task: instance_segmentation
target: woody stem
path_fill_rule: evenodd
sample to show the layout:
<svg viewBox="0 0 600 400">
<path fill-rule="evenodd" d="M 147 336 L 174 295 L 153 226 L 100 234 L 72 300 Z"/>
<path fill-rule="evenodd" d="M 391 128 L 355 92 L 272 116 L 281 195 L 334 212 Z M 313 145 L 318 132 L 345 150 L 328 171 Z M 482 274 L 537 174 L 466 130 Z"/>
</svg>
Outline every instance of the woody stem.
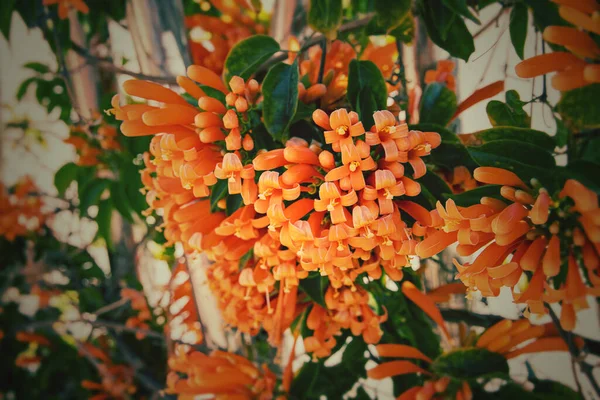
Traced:
<svg viewBox="0 0 600 400">
<path fill-rule="evenodd" d="M 570 353 L 573 358 L 579 365 L 582 372 L 587 378 L 595 392 L 597 397 L 600 397 L 600 387 L 593 374 L 594 366 L 584 361 L 581 353 L 575 344 L 572 333 L 564 331 L 561 325 L 558 317 L 548 303 L 544 303 L 549 312 L 550 316 L 560 335 L 567 345 Z"/>
</svg>

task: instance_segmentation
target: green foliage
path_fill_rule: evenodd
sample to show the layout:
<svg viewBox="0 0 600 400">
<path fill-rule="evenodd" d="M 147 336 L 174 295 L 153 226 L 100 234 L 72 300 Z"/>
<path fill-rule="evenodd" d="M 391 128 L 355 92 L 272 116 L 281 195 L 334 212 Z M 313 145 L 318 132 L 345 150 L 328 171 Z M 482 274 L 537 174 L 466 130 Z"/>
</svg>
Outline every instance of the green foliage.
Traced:
<svg viewBox="0 0 600 400">
<path fill-rule="evenodd" d="M 260 66 L 272 56 L 280 50 L 279 44 L 271 37 L 264 35 L 255 35 L 241 41 L 234 46 L 229 53 L 225 61 L 224 72 L 224 79 L 227 84 L 233 76 L 239 76 L 246 80 L 257 71 Z"/>
<path fill-rule="evenodd" d="M 105 190 L 110 186 L 110 181 L 106 179 L 93 179 L 83 187 L 79 205 L 80 215 L 83 216 L 87 215 L 89 206 L 90 207 L 93 205 L 98 205 L 100 199 Z"/>
<path fill-rule="evenodd" d="M 342 19 L 342 0 L 311 0 L 308 15 L 308 24 L 315 30 L 323 33 L 328 36 L 335 33 L 335 32 L 341 23 Z"/>
<path fill-rule="evenodd" d="M 427 2 L 421 1 L 419 8 L 419 13 L 423 20 L 430 38 L 437 45 L 447 51 L 453 56 L 467 61 L 475 49 L 473 37 L 466 26 L 463 20 L 455 13 L 444 5 L 441 0 L 432 0 Z"/>
<path fill-rule="evenodd" d="M 435 359 L 431 366 L 431 370 L 441 376 L 448 376 L 455 379 L 462 380 L 467 380 L 493 374 L 508 374 L 509 368 L 506 358 L 502 355 L 483 348 L 466 348 L 447 353 Z"/>
<path fill-rule="evenodd" d="M 347 98 L 353 109 L 357 111 L 365 129 L 369 129 L 374 123 L 372 115 L 375 111 L 386 109 L 387 95 L 387 89 L 381 72 L 373 62 L 367 60 L 363 61 L 351 60 L 349 67 Z"/>
<path fill-rule="evenodd" d="M 479 20 L 473 13 L 468 6 L 467 0 L 442 0 L 443 5 L 448 9 L 452 10 L 455 13 L 465 18 L 469 19 L 477 24 L 481 24 Z"/>
<path fill-rule="evenodd" d="M 219 211 L 218 202 L 226 197 L 228 192 L 227 187 L 228 189 L 228 184 L 227 180 L 218 180 L 216 184 L 212 188 L 210 195 L 210 209 L 212 213 Z"/>
<path fill-rule="evenodd" d="M 327 289 L 328 283 L 328 278 L 321 276 L 318 272 L 309 273 L 308 277 L 300 281 L 299 288 L 313 301 L 322 307 L 327 308 L 325 301 L 325 293 Z"/>
<path fill-rule="evenodd" d="M 58 192 L 59 196 L 64 196 L 64 194 L 67 189 L 71 184 L 71 183 L 77 179 L 79 168 L 76 164 L 72 163 L 67 163 L 60 168 L 56 173 L 54 177 L 54 184 Z"/>
<path fill-rule="evenodd" d="M 472 159 L 466 147 L 462 144 L 457 135 L 445 128 L 439 125 L 433 124 L 420 123 L 415 125 L 410 125 L 410 129 L 435 132 L 440 134 L 442 141 L 440 145 L 426 158 L 426 162 L 450 171 L 459 166 L 465 166 L 470 169 L 474 169 L 479 165 Z"/>
<path fill-rule="evenodd" d="M 291 65 L 280 63 L 274 66 L 270 69 L 265 77 L 263 84 L 263 114 L 265 126 L 271 135 L 278 141 L 285 141 L 287 131 L 298 107 L 298 85 L 299 77 L 298 64 L 295 62 Z"/>
<path fill-rule="evenodd" d="M 373 19 L 374 24 L 386 32 L 390 32 L 401 25 L 404 24 L 406 19 L 410 17 L 411 0 L 399 0 L 394 2 L 390 2 L 385 0 L 374 0 L 374 7 L 375 15 Z"/>
<path fill-rule="evenodd" d="M 541 147 L 542 148 L 550 152 L 554 150 L 555 146 L 554 138 L 544 132 L 527 128 L 522 128 L 507 126 L 497 126 L 497 127 L 476 132 L 473 134 L 477 140 L 486 143 L 498 140 L 503 140 L 507 139 L 519 141 Z"/>
<path fill-rule="evenodd" d="M 509 27 L 511 40 L 516 53 L 522 59 L 524 59 L 524 49 L 529 21 L 528 20 L 528 9 L 524 3 L 516 3 L 511 10 Z"/>
<path fill-rule="evenodd" d="M 443 126 L 446 126 L 452 118 L 457 108 L 457 99 L 455 94 L 452 90 L 448 89 L 446 85 L 442 83 L 435 82 L 430 84 L 426 87 L 421 99 L 420 110 L 421 123 L 431 123 Z"/>
<path fill-rule="evenodd" d="M 563 121 L 568 128 L 577 132 L 583 129 L 594 129 L 600 127 L 600 105 L 598 104 L 597 97 L 600 90 L 600 84 L 596 83 L 591 85 L 565 92 L 563 92 L 560 100 L 556 107 L 556 109 L 560 115 Z"/>
<path fill-rule="evenodd" d="M 529 128 L 531 123 L 531 117 L 522 109 L 528 103 L 521 101 L 518 93 L 514 90 L 506 91 L 506 103 L 502 103 L 501 101 L 493 100 L 488 103 L 486 109 L 490 122 L 494 127 L 499 126 L 511 126 L 516 127 Z"/>
<path fill-rule="evenodd" d="M 0 8 L 0 31 L 6 40 L 9 40 L 10 30 L 11 28 L 12 16 L 17 0 L 5 0 Z"/>
</svg>

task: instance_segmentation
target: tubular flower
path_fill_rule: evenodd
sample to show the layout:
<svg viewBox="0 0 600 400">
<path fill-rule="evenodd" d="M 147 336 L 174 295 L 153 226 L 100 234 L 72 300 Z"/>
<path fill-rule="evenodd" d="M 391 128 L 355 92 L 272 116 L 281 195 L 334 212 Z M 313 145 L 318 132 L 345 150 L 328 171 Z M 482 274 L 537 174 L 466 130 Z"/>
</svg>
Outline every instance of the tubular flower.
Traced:
<svg viewBox="0 0 600 400">
<path fill-rule="evenodd" d="M 127 288 L 123 288 L 121 291 L 121 297 L 130 301 L 132 309 L 138 312 L 139 315 L 128 318 L 126 322 L 126 326 L 132 328 L 137 328 L 143 330 L 149 330 L 150 328 L 147 322 L 151 320 L 151 314 L 145 298 L 142 292 Z M 137 340 L 142 340 L 145 336 L 143 332 L 137 330 L 136 335 Z"/>
<path fill-rule="evenodd" d="M 169 358 L 168 363 L 171 370 L 167 377 L 167 393 L 183 396 L 190 396 L 208 394 L 214 395 L 216 399 L 225 399 L 230 397 L 267 400 L 272 398 L 276 382 L 276 377 L 265 364 L 260 369 L 247 359 L 241 356 L 232 353 L 216 350 L 209 355 L 196 351 L 186 353 L 181 347 L 177 347 L 173 355 Z"/>
<path fill-rule="evenodd" d="M 437 224 L 438 232 L 428 237 L 416 246 L 416 252 L 421 257 L 428 257 L 437 253 L 450 244 L 458 241 L 457 253 L 464 257 L 482 249 L 472 263 L 462 265 L 455 261 L 461 281 L 471 290 L 480 290 L 484 296 L 498 296 L 501 286 L 512 288 L 515 302 L 526 304 L 530 312 L 545 313 L 544 302 L 553 303 L 560 302 L 563 306 L 565 329 L 573 329 L 575 321 L 573 311 L 588 308 L 585 295 L 599 292 L 598 250 L 600 221 L 594 217 L 598 212 L 598 196 L 576 180 L 567 180 L 560 192 L 552 195 L 544 188 L 531 189 L 511 172 L 491 167 L 481 167 L 475 170 L 475 179 L 487 183 L 504 185 L 500 191 L 505 201 L 483 197 L 480 204 L 459 208 L 452 200 L 448 200 L 444 208 L 438 201 L 437 212 L 442 221 Z M 519 290 L 517 285 L 524 274 L 529 282 L 525 289 Z M 551 280 L 558 275 L 564 276 L 562 283 L 558 284 Z M 589 278 L 586 285 L 581 276 L 581 269 Z M 583 254 L 580 259 L 574 254 Z"/>
<path fill-rule="evenodd" d="M 543 33 L 543 39 L 548 42 L 565 47 L 567 51 L 563 51 L 539 55 L 523 61 L 516 66 L 515 70 L 518 76 L 524 78 L 534 77 L 552 72 L 556 72 L 551 81 L 552 86 L 559 91 L 567 91 L 600 82 L 600 68 L 597 63 L 600 58 L 600 48 L 589 34 L 600 34 L 600 25 L 594 16 L 598 13 L 597 4 L 590 2 L 566 2 L 559 7 L 559 13 L 563 20 L 575 26 L 547 26 Z M 563 2 L 557 1 L 560 5 Z"/>
<path fill-rule="evenodd" d="M 408 399 L 435 398 L 441 397 L 460 400 L 472 398 L 473 394 L 468 381 L 435 370 L 432 366 L 445 358 L 454 351 L 475 351 L 479 348 L 499 354 L 508 360 L 523 354 L 553 351 L 569 352 L 569 348 L 557 331 L 553 323 L 542 325 L 532 325 L 526 318 L 515 321 L 503 320 L 489 328 L 479 336 L 475 343 L 468 339 L 462 348 L 453 349 L 434 360 L 416 348 L 405 344 L 379 344 L 375 348 L 380 358 L 396 358 L 396 360 L 384 361 L 366 372 L 369 378 L 378 380 L 390 377 L 408 374 L 417 374 L 422 383 L 409 389 L 397 398 Z M 579 348 L 583 347 L 583 340 L 577 336 L 575 343 Z"/>
<path fill-rule="evenodd" d="M 107 398 L 122 399 L 126 398 L 135 393 L 137 389 L 134 383 L 134 370 L 129 366 L 117 364 L 113 364 L 102 350 L 90 344 L 86 343 L 83 350 L 89 356 L 97 359 L 100 382 L 96 382 L 88 380 L 81 381 L 81 386 L 91 392 L 95 392 L 95 395 L 90 397 L 92 399 L 103 399 Z"/>
</svg>

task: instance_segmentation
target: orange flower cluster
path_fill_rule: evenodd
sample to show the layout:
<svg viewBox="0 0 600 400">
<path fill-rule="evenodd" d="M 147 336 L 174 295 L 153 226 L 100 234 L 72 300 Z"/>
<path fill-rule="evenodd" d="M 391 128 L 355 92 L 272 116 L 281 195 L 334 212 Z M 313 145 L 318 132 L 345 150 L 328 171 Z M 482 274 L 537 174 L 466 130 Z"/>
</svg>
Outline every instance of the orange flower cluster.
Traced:
<svg viewBox="0 0 600 400">
<path fill-rule="evenodd" d="M 90 400 L 127 399 L 137 390 L 134 384 L 134 371 L 130 366 L 117 364 L 113 364 L 107 354 L 101 349 L 89 343 L 85 343 L 79 351 L 96 360 L 97 370 L 101 378 L 101 382 L 96 382 L 89 380 L 83 380 L 80 386 L 90 391 L 99 392 L 90 397 Z"/>
<path fill-rule="evenodd" d="M 545 313 L 544 303 L 562 302 L 561 324 L 565 330 L 572 330 L 575 325 L 575 311 L 587 307 L 586 294 L 598 295 L 600 284 L 600 212 L 597 195 L 575 180 L 567 180 L 562 190 L 553 196 L 542 188 L 531 189 L 513 172 L 493 167 L 480 167 L 474 172 L 475 179 L 482 183 L 502 185 L 501 195 L 509 204 L 502 200 L 484 197 L 479 204 L 468 207 L 457 207 L 453 200 L 448 200 L 445 207 L 438 201 L 436 222 L 439 231 L 417 245 L 416 252 L 420 257 L 425 258 L 436 254 L 451 244 L 458 241 L 457 253 L 462 256 L 469 256 L 481 250 L 472 263 L 463 265 L 454 262 L 459 272 L 459 277 L 470 290 L 479 290 L 485 296 L 498 296 L 501 287 L 511 287 L 515 302 L 526 304 L 532 313 Z M 518 293 L 515 289 L 524 272 L 530 282 L 526 290 Z M 585 283 L 580 273 L 585 273 Z"/>
<path fill-rule="evenodd" d="M 144 330 L 149 330 L 149 325 L 146 323 L 151 320 L 151 313 L 143 293 L 137 290 L 129 288 L 123 288 L 121 291 L 121 297 L 130 301 L 133 310 L 138 311 L 138 315 L 136 316 L 129 317 L 126 322 L 126 327 L 133 328 Z M 145 337 L 145 333 L 137 331 L 135 335 L 137 339 L 141 340 Z"/>
<path fill-rule="evenodd" d="M 437 62 L 437 66 L 436 70 L 430 70 L 426 71 L 424 79 L 425 83 L 428 84 L 435 82 L 441 83 L 445 83 L 449 90 L 456 91 L 456 83 L 454 75 L 452 73 L 455 67 L 454 61 L 448 60 L 442 60 Z"/>
<path fill-rule="evenodd" d="M 577 2 L 566 0 L 552 0 L 560 5 L 559 14 L 565 20 L 576 27 L 560 26 L 548 26 L 543 33 L 544 41 L 565 47 L 567 51 L 538 55 L 523 61 L 514 68 L 520 78 L 531 78 L 553 72 L 557 72 L 553 77 L 551 82 L 553 87 L 560 91 L 567 91 L 600 82 L 600 64 L 594 63 L 600 60 L 600 47 L 589 33 L 600 34 L 600 20 L 597 16 L 600 11 L 600 5 L 594 0 L 582 0 Z"/>
<path fill-rule="evenodd" d="M 337 103 L 345 97 L 348 84 L 349 64 L 351 60 L 356 58 L 356 52 L 349 43 L 335 40 L 327 50 L 323 72 L 323 84 L 318 84 L 318 77 L 320 69 L 322 51 L 321 47 L 311 47 L 307 53 L 307 58 L 300 62 L 300 75 L 304 83 L 308 82 L 308 87 L 301 83 L 301 90 L 306 89 L 309 97 L 306 101 L 301 95 L 301 100 L 307 103 L 321 97 L 320 106 L 327 111 L 333 109 Z M 394 43 L 383 46 L 374 46 L 370 42 L 361 56 L 361 60 L 370 60 L 376 64 L 386 79 L 391 76 L 396 60 L 396 47 Z M 290 43 L 290 50 L 299 50 L 300 46 L 295 38 L 291 38 Z M 291 63 L 295 58 L 295 54 L 291 52 L 287 62 Z M 388 91 L 393 89 L 390 85 Z"/>
<path fill-rule="evenodd" d="M 256 34 L 265 33 L 265 26 L 251 17 L 254 13 L 246 0 L 229 1 L 217 0 L 201 2 L 200 7 L 205 11 L 215 8 L 221 16 L 213 16 L 205 14 L 197 14 L 185 17 L 186 27 L 191 30 L 201 28 L 206 37 L 198 38 L 192 37 L 189 42 L 193 63 L 207 68 L 218 74 L 222 73 L 225 60 L 232 47 L 242 40 Z"/>
<path fill-rule="evenodd" d="M 247 399 L 268 400 L 272 399 L 276 383 L 276 377 L 265 364 L 260 369 L 244 357 L 231 353 L 215 350 L 209 355 L 196 351 L 186 352 L 179 346 L 167 362 L 171 370 L 167 377 L 167 387 L 166 392 L 172 394 L 178 394 L 180 399 L 190 399 L 197 395 L 206 394 L 213 394 L 215 400 L 238 399 Z"/>
<path fill-rule="evenodd" d="M 45 222 L 47 215 L 42 209 L 44 204 L 40 196 L 35 192 L 39 191 L 31 179 L 32 178 L 26 177 L 9 190 L 0 182 L 0 236 L 5 238 L 10 241 L 14 241 L 16 237 L 26 235 L 30 232 L 38 230 Z"/>
<path fill-rule="evenodd" d="M 451 189 L 453 193 L 458 194 L 475 188 L 479 185 L 473 177 L 469 169 L 464 166 L 456 166 L 452 171 L 444 173 L 440 171 L 439 175 L 444 179 Z"/>
<path fill-rule="evenodd" d="M 418 242 L 431 231 L 432 217 L 430 212 L 415 203 L 399 197 L 419 195 L 421 186 L 414 180 L 427 172 L 422 158 L 441 143 L 440 135 L 433 132 L 410 131 L 387 111 L 379 111 L 374 114 L 375 125 L 367 132 L 355 112 L 339 109 L 329 115 L 317 109 L 312 118 L 324 131 L 324 143 L 310 143 L 293 137 L 282 148 L 266 151 L 254 148 L 253 127 L 260 95 L 257 81 L 233 77 L 229 83 L 230 91 L 215 73 L 203 67 L 193 66 L 188 69 L 189 78 L 178 77 L 181 87 L 198 100 L 199 110 L 173 91 L 149 82 L 129 81 L 124 84 L 126 93 L 163 103 L 161 107 L 139 104 L 120 106 L 116 97 L 111 112 L 123 122 L 121 129 L 126 136 L 157 134 L 152 140 L 142 179 L 147 189 L 147 199 L 152 209 L 163 209 L 165 236 L 170 242 L 181 241 L 188 252 L 204 252 L 214 263 L 207 272 L 212 290 L 217 294 L 226 321 L 244 332 L 255 333 L 261 326 L 269 332 L 271 343 L 278 344 L 283 332 L 304 308 L 297 303 L 305 296 L 298 293 L 298 282 L 314 270 L 329 278 L 332 309 L 327 312 L 339 328 L 349 328 L 375 343 L 382 333 L 373 327 L 380 318 L 372 314 L 366 323 L 353 323 L 369 313 L 356 303 L 366 303 L 366 296 L 353 284 L 359 274 L 366 273 L 376 279 L 384 270 L 392 279 L 400 280 Z M 235 198 L 244 204 L 224 212 L 211 212 L 211 197 L 218 181 L 228 198 L 215 203 L 220 207 Z M 226 102 L 207 96 L 193 81 L 222 92 Z M 411 164 L 412 178 L 405 174 L 405 164 Z M 403 221 L 402 212 L 411 217 L 410 225 Z"/>
<path fill-rule="evenodd" d="M 468 400 L 473 398 L 471 387 L 466 380 L 460 380 L 447 375 L 440 376 L 430 371 L 430 367 L 435 361 L 430 358 L 414 347 L 402 344 L 380 344 L 375 347 L 380 358 L 402 358 L 403 360 L 386 361 L 367 371 L 367 377 L 378 380 L 400 375 L 417 373 L 425 376 L 426 380 L 423 385 L 412 387 L 397 398 L 404 400 L 412 400 L 438 398 L 438 396 L 460 400 Z M 555 326 L 551 323 L 543 325 L 533 326 L 526 318 L 516 321 L 504 320 L 487 329 L 478 339 L 475 347 L 482 348 L 504 355 L 508 359 L 524 354 L 553 351 L 569 351 L 568 346 L 560 336 Z M 417 360 L 426 366 L 421 367 L 411 361 L 405 359 Z M 583 341 L 580 337 L 576 341 L 578 346 L 583 346 Z"/>
<path fill-rule="evenodd" d="M 50 347 L 51 345 L 50 341 L 46 337 L 42 335 L 24 331 L 20 331 L 16 333 L 15 338 L 17 341 L 25 343 L 33 344 L 39 347 Z M 18 355 L 15 361 L 15 366 L 23 368 L 30 366 L 35 366 L 40 364 L 42 360 L 42 357 L 38 355 L 31 355 L 26 352 Z"/>
<path fill-rule="evenodd" d="M 95 140 L 89 134 L 89 127 L 75 126 L 71 127 L 70 136 L 62 142 L 72 145 L 76 150 L 78 157 L 76 164 L 80 166 L 93 166 L 99 164 L 98 156 L 102 154 L 102 150 L 116 150 L 120 149 L 120 145 L 116 139 L 117 132 L 116 128 L 107 124 L 104 124 L 97 128 L 97 138 L 99 145 L 95 143 Z"/>
<path fill-rule="evenodd" d="M 58 4 L 58 15 L 60 19 L 66 19 L 70 10 L 74 8 L 80 12 L 86 14 L 89 12 L 89 8 L 83 0 L 43 0 L 42 5 L 47 6 Z"/>
</svg>

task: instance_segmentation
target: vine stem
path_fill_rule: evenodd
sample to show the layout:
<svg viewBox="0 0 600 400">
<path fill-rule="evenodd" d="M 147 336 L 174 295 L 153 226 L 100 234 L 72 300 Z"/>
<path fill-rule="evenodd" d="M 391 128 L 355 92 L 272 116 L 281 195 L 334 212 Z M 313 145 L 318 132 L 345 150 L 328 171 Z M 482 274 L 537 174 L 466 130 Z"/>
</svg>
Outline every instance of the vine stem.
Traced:
<svg viewBox="0 0 600 400">
<path fill-rule="evenodd" d="M 549 311 L 550 316 L 560 335 L 567 345 L 572 358 L 579 366 L 582 372 L 587 378 L 595 392 L 597 398 L 600 398 L 600 386 L 593 375 L 594 366 L 584 361 L 584 355 L 577 347 L 573 339 L 573 335 L 569 332 L 566 332 L 561 326 L 559 318 L 549 304 L 545 303 L 546 307 Z"/>
</svg>

